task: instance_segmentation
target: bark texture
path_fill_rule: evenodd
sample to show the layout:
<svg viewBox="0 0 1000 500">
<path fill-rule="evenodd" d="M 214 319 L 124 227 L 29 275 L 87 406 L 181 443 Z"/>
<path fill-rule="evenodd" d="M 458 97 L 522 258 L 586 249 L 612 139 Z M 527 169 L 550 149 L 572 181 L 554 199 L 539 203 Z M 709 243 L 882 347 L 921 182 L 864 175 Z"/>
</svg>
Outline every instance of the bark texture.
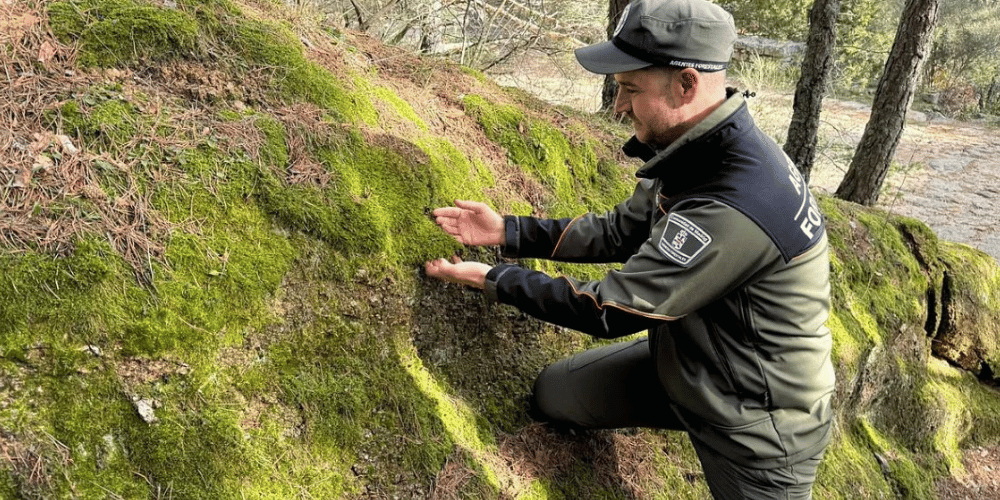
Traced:
<svg viewBox="0 0 1000 500">
<path fill-rule="evenodd" d="M 604 79 L 601 102 L 601 112 L 612 113 L 614 108 L 614 104 L 618 87 L 612 75 L 606 75 Z M 606 31 L 608 39 L 611 39 L 616 28 L 622 12 L 629 1 L 627 0 L 609 0 L 608 7 L 608 23 Z"/>
<path fill-rule="evenodd" d="M 906 114 L 912 101 L 922 64 L 928 54 L 934 29 L 938 20 L 939 0 L 907 0 L 902 13 L 899 27 L 883 73 L 878 83 L 873 103 L 871 116 L 846 174 L 836 192 L 838 198 L 869 206 L 876 203 L 904 128 Z"/>
<path fill-rule="evenodd" d="M 808 182 L 814 161 L 822 103 L 828 78 L 833 65 L 837 19 L 840 8 L 840 0 L 815 0 L 810 12 L 810 28 L 805 55 L 801 67 L 801 74 L 796 89 L 793 105 L 793 112 L 784 149 Z"/>
</svg>

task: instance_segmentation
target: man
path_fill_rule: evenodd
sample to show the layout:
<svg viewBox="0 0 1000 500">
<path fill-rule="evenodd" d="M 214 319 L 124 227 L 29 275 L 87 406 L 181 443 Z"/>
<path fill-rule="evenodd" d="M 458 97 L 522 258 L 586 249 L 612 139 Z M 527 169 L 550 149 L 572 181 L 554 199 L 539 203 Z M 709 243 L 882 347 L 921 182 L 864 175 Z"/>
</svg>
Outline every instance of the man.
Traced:
<svg viewBox="0 0 1000 500">
<path fill-rule="evenodd" d="M 829 312 L 829 260 L 824 222 L 804 180 L 778 146 L 755 126 L 741 95 L 725 88 L 725 71 L 736 35 L 731 15 L 705 0 L 637 0 L 625 8 L 612 40 L 577 50 L 578 61 L 592 73 L 613 74 L 620 87 L 614 110 L 632 119 L 635 135 L 623 146 L 626 153 L 646 161 L 636 174 L 640 179 L 631 197 L 608 212 L 557 221 L 499 215 L 482 203 L 464 201 L 434 211 L 438 225 L 465 245 L 500 245 L 504 255 L 578 262 L 622 262 L 622 267 L 591 283 L 510 266 L 441 259 L 426 263 L 427 275 L 484 289 L 489 298 L 515 306 L 538 318 L 603 338 L 618 337 L 649 329 L 648 337 L 586 351 L 547 367 L 536 380 L 533 397 L 534 412 L 540 420 L 585 428 L 649 427 L 686 430 L 700 459 L 712 496 L 721 499 L 810 498 L 816 470 L 829 439 L 834 373 L 830 358 L 831 336 L 824 324 Z"/>
</svg>

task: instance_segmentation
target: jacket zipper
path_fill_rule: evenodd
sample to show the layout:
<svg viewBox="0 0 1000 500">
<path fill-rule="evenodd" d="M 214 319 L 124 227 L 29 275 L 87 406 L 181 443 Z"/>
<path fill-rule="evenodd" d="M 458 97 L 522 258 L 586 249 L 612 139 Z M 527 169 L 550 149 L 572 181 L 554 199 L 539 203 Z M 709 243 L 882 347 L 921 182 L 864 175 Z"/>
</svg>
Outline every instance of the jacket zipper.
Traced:
<svg viewBox="0 0 1000 500">
<path fill-rule="evenodd" d="M 724 374 L 727 376 L 732 387 L 740 399 L 745 399 L 745 391 L 737 383 L 737 379 L 729 357 L 724 354 L 719 337 L 718 331 L 714 323 L 709 322 L 709 337 L 716 354 L 719 359 L 723 369 Z"/>
<path fill-rule="evenodd" d="M 754 317 L 751 310 L 749 296 L 746 289 L 740 289 L 737 294 L 739 301 L 739 305 L 742 325 L 745 329 L 745 338 L 747 346 L 753 349 L 756 359 L 759 351 L 757 347 L 758 340 L 756 326 L 753 319 Z M 764 393 L 753 396 L 761 399 L 765 407 L 769 412 L 773 409 L 770 395 L 770 391 L 767 385 L 766 380 L 758 359 L 757 370 L 764 387 Z"/>
</svg>

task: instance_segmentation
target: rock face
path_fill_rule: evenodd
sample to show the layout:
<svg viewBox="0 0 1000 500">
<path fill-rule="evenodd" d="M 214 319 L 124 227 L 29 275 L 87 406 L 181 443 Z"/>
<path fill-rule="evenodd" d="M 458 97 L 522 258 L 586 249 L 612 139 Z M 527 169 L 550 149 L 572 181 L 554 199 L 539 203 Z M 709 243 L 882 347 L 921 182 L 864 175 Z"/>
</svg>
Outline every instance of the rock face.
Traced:
<svg viewBox="0 0 1000 500">
<path fill-rule="evenodd" d="M 805 43 L 782 41 L 753 36 L 744 36 L 737 39 L 734 46 L 734 59 L 748 61 L 755 56 L 772 59 L 788 64 L 793 64 L 804 54 L 806 47 Z"/>
<path fill-rule="evenodd" d="M 933 353 L 938 356 L 974 374 L 982 381 L 995 385 L 1000 384 L 1000 307 L 1000 275 L 995 264 L 991 266 L 990 257 L 962 245 L 946 244 L 950 251 L 944 258 L 945 269 L 942 278 L 940 322 L 934 335 Z"/>
</svg>

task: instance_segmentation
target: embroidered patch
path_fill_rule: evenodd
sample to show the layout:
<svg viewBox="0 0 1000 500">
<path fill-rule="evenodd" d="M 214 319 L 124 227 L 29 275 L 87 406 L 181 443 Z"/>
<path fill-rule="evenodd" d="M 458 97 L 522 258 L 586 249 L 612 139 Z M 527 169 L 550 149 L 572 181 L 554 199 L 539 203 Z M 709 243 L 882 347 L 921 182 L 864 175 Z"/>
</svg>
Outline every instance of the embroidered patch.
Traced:
<svg viewBox="0 0 1000 500">
<path fill-rule="evenodd" d="M 697 225 L 686 218 L 675 213 L 669 213 L 666 228 L 657 246 L 658 250 L 666 257 L 685 267 L 691 263 L 712 241 L 712 236 Z"/>
</svg>

